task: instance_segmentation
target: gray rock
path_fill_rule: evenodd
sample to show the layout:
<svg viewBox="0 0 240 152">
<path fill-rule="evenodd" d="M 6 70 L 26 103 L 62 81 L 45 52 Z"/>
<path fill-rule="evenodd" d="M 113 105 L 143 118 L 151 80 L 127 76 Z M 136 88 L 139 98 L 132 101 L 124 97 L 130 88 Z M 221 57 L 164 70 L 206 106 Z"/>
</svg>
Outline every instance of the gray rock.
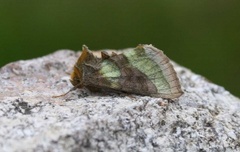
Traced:
<svg viewBox="0 0 240 152">
<path fill-rule="evenodd" d="M 20 61 L 8 64 L 0 69 L 0 151 L 25 151 L 115 151 L 160 151 L 164 152 L 183 151 L 240 151 L 240 100 L 232 95 L 223 88 L 210 82 L 203 77 L 195 74 L 189 70 L 174 63 L 175 68 L 181 81 L 185 94 L 175 101 L 169 101 L 159 98 L 153 98 L 146 96 L 110 94 L 111 93 L 92 93 L 85 89 L 73 91 L 65 97 L 57 98 L 53 98 L 50 96 L 61 94 L 69 90 L 72 86 L 68 81 L 71 70 L 79 54 L 72 51 L 62 50 L 40 58 L 24 61 Z"/>
</svg>

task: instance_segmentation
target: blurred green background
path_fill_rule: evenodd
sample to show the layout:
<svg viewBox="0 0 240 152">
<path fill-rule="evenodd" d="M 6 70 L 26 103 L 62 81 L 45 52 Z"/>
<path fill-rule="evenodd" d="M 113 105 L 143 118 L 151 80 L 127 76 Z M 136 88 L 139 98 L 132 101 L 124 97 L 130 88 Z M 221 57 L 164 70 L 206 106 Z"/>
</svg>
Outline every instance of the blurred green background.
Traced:
<svg viewBox="0 0 240 152">
<path fill-rule="evenodd" d="M 163 50 L 171 59 L 195 72 L 204 76 L 215 83 L 223 86 L 233 94 L 240 96 L 240 66 L 239 62 L 240 52 L 240 11 L 239 7 L 240 1 L 226 0 L 211 1 L 207 0 L 196 1 L 192 0 L 166 0 L 162 1 L 158 0 L 91 0 L 87 1 L 79 0 L 53 0 L 49 1 L 45 0 L 38 1 L 34 0 L 0 0 L 0 49 L 1 53 L 0 58 L 0 67 L 10 62 L 22 59 L 28 59 L 45 55 L 60 49 L 80 50 L 83 43 L 88 45 L 90 49 L 99 49 L 110 48 L 117 49 L 129 47 L 134 47 L 140 43 L 152 44 L 158 48 Z"/>
</svg>

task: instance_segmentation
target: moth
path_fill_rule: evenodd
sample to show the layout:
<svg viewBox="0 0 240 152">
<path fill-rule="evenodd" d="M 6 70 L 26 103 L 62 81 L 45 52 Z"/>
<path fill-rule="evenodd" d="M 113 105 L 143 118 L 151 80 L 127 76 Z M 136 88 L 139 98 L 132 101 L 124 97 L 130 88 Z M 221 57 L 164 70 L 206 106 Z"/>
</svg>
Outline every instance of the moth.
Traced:
<svg viewBox="0 0 240 152">
<path fill-rule="evenodd" d="M 101 52 L 101 57 L 99 58 L 93 55 L 93 53 L 84 45 L 81 55 L 74 66 L 70 81 L 74 87 L 69 91 L 61 96 L 65 95 L 69 92 L 77 88 L 81 88 L 85 87 L 92 91 L 114 91 L 141 95 L 146 96 L 159 97 L 163 98 L 172 99 L 180 97 L 183 93 L 179 80 L 175 71 L 168 57 L 160 50 L 156 48 L 151 45 L 139 45 L 133 49 L 128 49 L 124 50 L 119 54 L 113 52 L 111 55 L 104 51 Z"/>
</svg>

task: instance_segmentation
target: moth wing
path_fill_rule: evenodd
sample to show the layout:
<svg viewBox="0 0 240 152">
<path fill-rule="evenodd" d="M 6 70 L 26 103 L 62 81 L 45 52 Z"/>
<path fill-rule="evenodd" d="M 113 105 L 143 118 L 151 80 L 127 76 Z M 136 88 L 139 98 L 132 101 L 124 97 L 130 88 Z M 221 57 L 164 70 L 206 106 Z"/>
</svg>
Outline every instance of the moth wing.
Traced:
<svg viewBox="0 0 240 152">
<path fill-rule="evenodd" d="M 84 81 L 90 83 L 85 86 L 91 86 L 99 88 L 103 88 L 137 94 L 157 97 L 168 98 L 172 99 L 181 96 L 183 93 L 181 89 L 180 83 L 176 73 L 172 65 L 166 55 L 161 51 L 151 45 L 140 45 L 135 49 L 129 49 L 118 55 L 115 54 L 108 58 L 109 59 L 104 59 L 101 63 L 101 68 L 90 75 L 86 76 L 87 81 Z"/>
<path fill-rule="evenodd" d="M 89 83 L 88 86 L 105 89 L 107 89 L 130 93 L 144 95 L 150 95 L 153 93 L 157 93 L 156 90 L 157 92 L 156 88 L 153 83 L 144 76 L 142 75 L 136 75 L 118 76 L 106 76 L 106 74 L 114 74 L 112 73 L 105 73 L 105 75 L 103 76 L 98 74 L 92 75 L 93 76 L 89 77 L 89 81 L 91 79 L 90 85 Z M 135 71 L 134 71 L 135 73 L 137 72 Z"/>
<path fill-rule="evenodd" d="M 123 53 L 127 58 L 129 63 L 134 67 L 138 69 L 143 73 L 147 75 L 148 79 L 152 81 L 156 87 L 158 91 L 154 93 L 150 95 L 157 97 L 170 98 L 176 98 L 182 95 L 183 93 L 182 89 L 181 88 L 180 82 L 174 69 L 168 57 L 160 50 L 156 48 L 151 45 L 140 45 L 135 49 L 133 50 L 129 50 Z"/>
</svg>

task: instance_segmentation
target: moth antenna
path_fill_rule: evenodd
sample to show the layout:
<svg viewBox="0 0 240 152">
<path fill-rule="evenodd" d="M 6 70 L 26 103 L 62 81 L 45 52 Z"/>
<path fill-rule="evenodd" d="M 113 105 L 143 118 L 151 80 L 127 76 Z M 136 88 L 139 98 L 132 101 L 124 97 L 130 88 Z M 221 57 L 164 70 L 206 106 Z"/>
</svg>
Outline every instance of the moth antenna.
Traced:
<svg viewBox="0 0 240 152">
<path fill-rule="evenodd" d="M 66 95 L 70 92 L 74 90 L 70 89 L 69 91 L 65 93 L 60 95 L 52 96 L 52 98 L 56 98 L 61 97 Z"/>
<path fill-rule="evenodd" d="M 76 89 L 83 84 L 80 83 L 78 84 L 65 93 L 60 95 L 52 96 L 52 98 L 56 98 L 61 97 L 66 95 L 70 92 L 75 90 Z"/>
</svg>

